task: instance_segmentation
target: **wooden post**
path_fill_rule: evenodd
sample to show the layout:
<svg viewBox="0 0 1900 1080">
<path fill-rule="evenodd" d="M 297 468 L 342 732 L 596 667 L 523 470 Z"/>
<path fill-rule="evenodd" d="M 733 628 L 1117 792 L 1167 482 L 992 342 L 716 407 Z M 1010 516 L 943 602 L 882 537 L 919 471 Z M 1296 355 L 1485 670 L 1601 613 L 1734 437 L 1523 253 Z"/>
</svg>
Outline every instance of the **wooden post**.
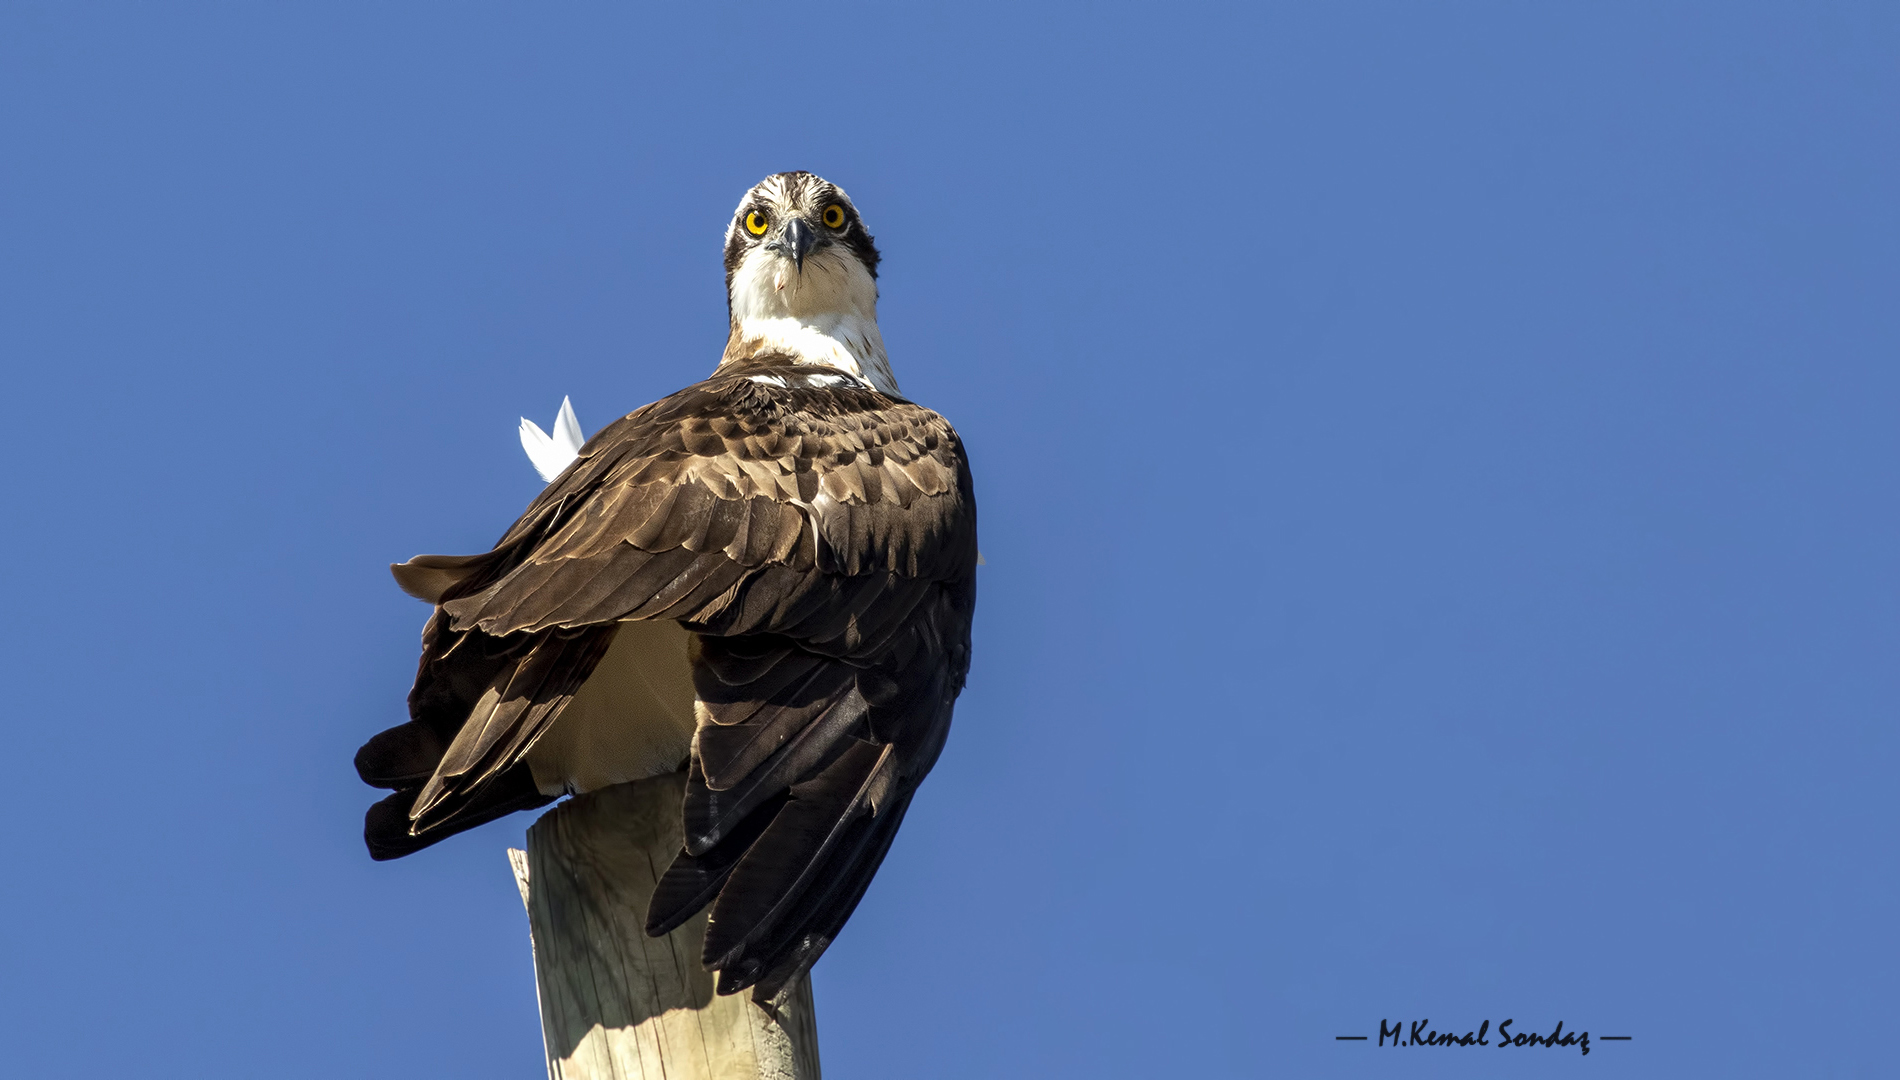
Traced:
<svg viewBox="0 0 1900 1080">
<path fill-rule="evenodd" d="M 590 792 L 557 805 L 529 828 L 527 850 L 509 852 L 529 915 L 544 1040 L 552 1080 L 820 1080 L 813 997 L 808 977 L 795 981 L 764 1009 L 744 993 L 720 997 L 700 959 L 708 919 L 704 911 L 664 938 L 648 938 L 643 927 L 650 895 L 683 841 L 680 820 L 686 774 L 679 773 Z"/>
</svg>

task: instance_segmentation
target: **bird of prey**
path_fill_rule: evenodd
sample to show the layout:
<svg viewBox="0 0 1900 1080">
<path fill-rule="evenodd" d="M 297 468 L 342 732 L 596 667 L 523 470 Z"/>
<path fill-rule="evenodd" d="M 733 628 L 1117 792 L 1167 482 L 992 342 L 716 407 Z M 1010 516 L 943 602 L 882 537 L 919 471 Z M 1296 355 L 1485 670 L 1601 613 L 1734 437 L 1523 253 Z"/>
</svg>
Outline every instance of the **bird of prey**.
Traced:
<svg viewBox="0 0 1900 1080">
<path fill-rule="evenodd" d="M 809 172 L 773 174 L 745 194 L 726 230 L 725 265 L 731 335 L 711 377 L 621 418 L 592 436 L 489 553 L 416 557 L 391 569 L 405 592 L 433 604 L 405 723 L 374 736 L 355 757 L 363 781 L 395 792 L 368 810 L 364 834 L 373 859 L 395 859 L 500 816 L 601 787 L 687 769 L 682 848 L 663 877 L 647 912 L 647 933 L 663 935 L 711 904 L 703 960 L 723 994 L 750 988 L 762 1002 L 810 967 L 848 919 L 881 862 L 916 790 L 940 754 L 968 668 L 978 546 L 971 476 L 961 441 L 946 419 L 899 394 L 876 321 L 878 252 L 850 197 Z M 554 436 L 522 430 L 538 468 L 564 457 L 580 433 L 565 406 Z"/>
</svg>

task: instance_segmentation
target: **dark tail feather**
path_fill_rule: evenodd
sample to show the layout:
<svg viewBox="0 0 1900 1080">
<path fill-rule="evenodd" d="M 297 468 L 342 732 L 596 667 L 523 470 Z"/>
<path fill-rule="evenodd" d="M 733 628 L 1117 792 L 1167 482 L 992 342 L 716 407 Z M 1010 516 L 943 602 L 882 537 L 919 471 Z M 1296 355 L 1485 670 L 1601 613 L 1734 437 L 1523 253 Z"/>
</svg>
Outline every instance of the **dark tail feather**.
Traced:
<svg viewBox="0 0 1900 1080">
<path fill-rule="evenodd" d="M 686 851 L 703 855 L 711 849 L 737 824 L 765 801 L 796 783 L 801 776 L 823 775 L 853 743 L 850 733 L 861 728 L 870 708 L 854 686 L 830 705 L 802 731 L 776 750 L 767 760 L 729 790 L 714 790 L 707 784 L 701 762 L 695 758 L 689 780 L 683 815 Z"/>
<path fill-rule="evenodd" d="M 460 817 L 466 807 L 483 802 L 482 793 L 503 772 L 519 766 L 521 754 L 558 715 L 589 676 L 617 633 L 617 624 L 566 631 L 554 630 L 537 636 L 518 662 L 496 674 L 443 754 L 411 812 L 418 829 L 427 831 Z"/>
<path fill-rule="evenodd" d="M 721 992 L 734 992 L 762 977 L 780 931 L 794 933 L 801 928 L 785 922 L 834 856 L 843 856 L 841 866 L 853 864 L 869 836 L 873 807 L 890 799 L 895 782 L 895 748 L 857 741 L 815 779 L 793 787 L 790 800 L 732 872 L 714 904 L 703 953 L 705 966 L 722 970 Z"/>
<path fill-rule="evenodd" d="M 418 791 L 433 773 L 449 743 L 436 729 L 437 725 L 421 721 L 411 721 L 383 731 L 372 738 L 355 754 L 355 766 L 362 780 L 372 787 L 396 789 L 411 788 Z"/>
<path fill-rule="evenodd" d="M 542 794 L 535 785 L 530 768 L 524 763 L 502 772 L 457 811 L 452 818 L 433 825 L 422 835 L 411 835 L 410 811 L 420 790 L 420 785 L 402 788 L 371 806 L 366 814 L 364 836 L 372 860 L 384 861 L 402 857 L 432 845 L 450 836 L 520 810 L 533 809 L 553 802 L 556 797 Z"/>
<path fill-rule="evenodd" d="M 783 927 L 800 928 L 783 936 L 764 963 L 764 973 L 752 987 L 754 1000 L 764 1006 L 788 984 L 815 964 L 859 905 L 894 839 L 912 798 L 909 792 L 881 811 L 873 819 L 867 844 L 853 851 L 836 853 L 821 879 L 833 882 L 829 889 L 812 891 L 782 922 Z M 731 993 L 746 988 L 736 978 L 729 984 L 722 971 L 719 993 Z"/>
<path fill-rule="evenodd" d="M 646 933 L 656 938 L 671 932 L 711 902 L 745 853 L 776 817 L 790 796 L 782 794 L 762 805 L 736 827 L 714 848 L 697 857 L 681 850 L 662 877 L 649 904 Z"/>
</svg>

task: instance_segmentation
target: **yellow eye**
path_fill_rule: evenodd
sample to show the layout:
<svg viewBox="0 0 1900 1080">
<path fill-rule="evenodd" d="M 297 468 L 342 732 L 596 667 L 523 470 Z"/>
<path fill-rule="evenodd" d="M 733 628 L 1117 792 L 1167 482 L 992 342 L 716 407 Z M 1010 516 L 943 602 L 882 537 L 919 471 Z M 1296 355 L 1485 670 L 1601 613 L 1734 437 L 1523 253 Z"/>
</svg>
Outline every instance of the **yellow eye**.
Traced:
<svg viewBox="0 0 1900 1080">
<path fill-rule="evenodd" d="M 770 224 L 764 214 L 757 211 L 751 211 L 745 216 L 744 223 L 747 231 L 755 236 L 761 236 L 765 234 Z"/>
<path fill-rule="evenodd" d="M 837 204 L 832 204 L 823 211 L 822 218 L 824 224 L 828 227 L 834 229 L 839 229 L 845 224 L 846 216 L 842 207 Z"/>
</svg>

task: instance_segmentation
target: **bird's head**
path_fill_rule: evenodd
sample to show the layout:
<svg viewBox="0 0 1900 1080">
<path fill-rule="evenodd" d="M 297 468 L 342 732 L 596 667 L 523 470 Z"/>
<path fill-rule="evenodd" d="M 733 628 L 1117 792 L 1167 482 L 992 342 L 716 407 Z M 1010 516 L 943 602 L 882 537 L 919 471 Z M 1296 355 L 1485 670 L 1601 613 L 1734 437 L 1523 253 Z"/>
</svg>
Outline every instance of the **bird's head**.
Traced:
<svg viewBox="0 0 1900 1080">
<path fill-rule="evenodd" d="M 841 316 L 875 321 L 879 254 L 851 199 L 837 186 L 808 172 L 787 172 L 769 176 L 744 195 L 729 225 L 724 249 L 730 313 L 735 328 L 750 320 L 788 318 L 808 323 Z"/>
<path fill-rule="evenodd" d="M 731 333 L 721 366 L 761 358 L 787 358 L 796 363 L 826 366 L 863 380 L 887 394 L 898 395 L 876 319 L 878 251 L 850 198 L 837 186 L 808 172 L 785 172 L 768 177 L 744 195 L 727 229 L 725 256 Z"/>
</svg>

